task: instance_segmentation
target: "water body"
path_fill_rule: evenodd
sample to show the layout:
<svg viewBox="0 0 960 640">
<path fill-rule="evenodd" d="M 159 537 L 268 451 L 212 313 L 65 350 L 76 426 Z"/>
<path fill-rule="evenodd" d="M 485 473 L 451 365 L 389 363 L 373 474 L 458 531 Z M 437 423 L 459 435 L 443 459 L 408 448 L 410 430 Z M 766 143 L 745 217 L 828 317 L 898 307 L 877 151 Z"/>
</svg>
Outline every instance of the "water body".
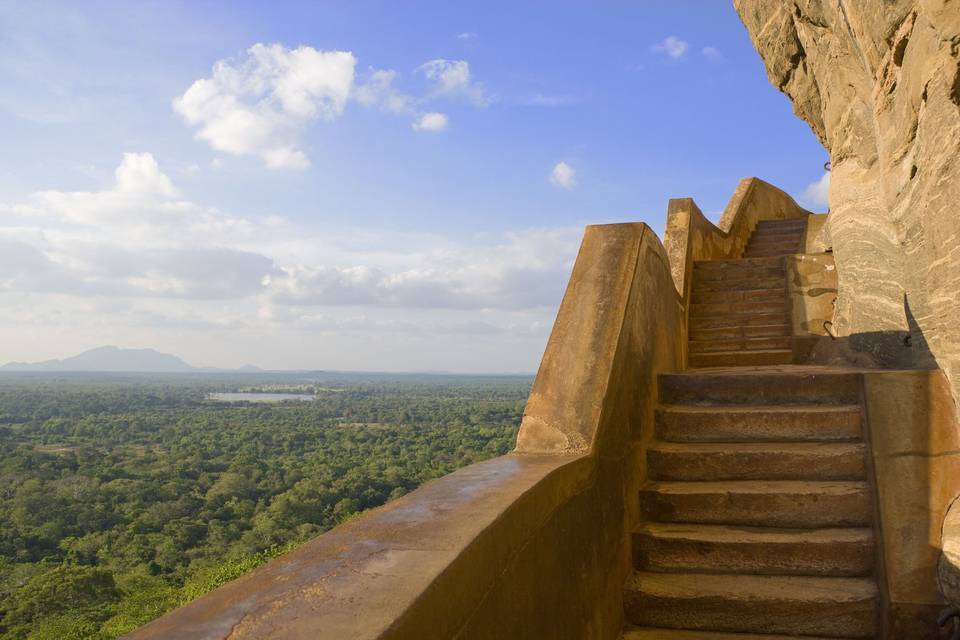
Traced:
<svg viewBox="0 0 960 640">
<path fill-rule="evenodd" d="M 249 402 L 272 403 L 290 400 L 299 401 L 314 401 L 317 396 L 308 394 L 282 393 L 254 392 L 229 392 L 227 393 L 212 393 L 208 394 L 207 399 L 219 402 Z"/>
</svg>

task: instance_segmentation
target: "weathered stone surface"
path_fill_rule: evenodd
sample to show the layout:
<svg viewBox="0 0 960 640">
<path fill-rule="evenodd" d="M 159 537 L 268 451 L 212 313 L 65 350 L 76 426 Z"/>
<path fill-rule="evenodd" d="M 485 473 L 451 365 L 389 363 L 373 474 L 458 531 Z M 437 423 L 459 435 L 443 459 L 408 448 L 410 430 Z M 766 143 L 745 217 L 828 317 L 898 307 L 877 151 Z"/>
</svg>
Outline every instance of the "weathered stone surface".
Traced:
<svg viewBox="0 0 960 640">
<path fill-rule="evenodd" d="M 734 0 L 734 4 L 766 65 L 769 80 L 792 99 L 796 114 L 805 119 L 829 151 L 832 164 L 828 228 L 808 235 L 808 246 L 832 246 L 840 279 L 834 326 L 841 337 L 864 335 L 870 339 L 848 341 L 852 351 L 870 350 L 869 358 L 858 363 L 888 366 L 929 366 L 935 362 L 947 373 L 955 402 L 960 395 L 960 217 L 956 208 L 960 207 L 960 4 L 955 0 L 798 0 L 790 3 L 765 0 Z M 902 340 L 909 332 L 910 346 Z"/>
<path fill-rule="evenodd" d="M 628 583 L 625 601 L 628 620 L 636 624 L 686 629 L 800 635 L 824 635 L 849 638 L 875 638 L 880 601 L 875 585 L 870 579 L 793 576 L 715 575 L 701 574 L 666 574 L 635 572 Z"/>
<path fill-rule="evenodd" d="M 824 253 L 817 254 L 798 254 L 785 257 L 792 322 L 793 336 L 828 336 L 827 323 L 832 323 L 837 290 L 837 276 L 833 255 Z"/>
<path fill-rule="evenodd" d="M 892 638 L 939 638 L 935 622 L 944 601 L 938 590 L 937 567 L 941 552 L 941 524 L 947 509 L 960 491 L 960 439 L 950 387 L 940 371 L 864 371 L 864 392 L 877 493 L 890 625 Z"/>
<path fill-rule="evenodd" d="M 875 560 L 874 535 L 870 528 L 848 528 L 800 530 L 704 525 L 649 523 L 637 528 L 634 533 L 634 562 L 637 569 L 667 573 L 716 573 L 767 575 L 865 576 L 872 572 Z"/>
<path fill-rule="evenodd" d="M 640 492 L 641 513 L 646 520 L 663 522 L 807 528 L 864 526 L 870 524 L 872 514 L 868 487 L 865 482 L 855 481 L 730 481 L 726 482 L 650 482 Z"/>
</svg>

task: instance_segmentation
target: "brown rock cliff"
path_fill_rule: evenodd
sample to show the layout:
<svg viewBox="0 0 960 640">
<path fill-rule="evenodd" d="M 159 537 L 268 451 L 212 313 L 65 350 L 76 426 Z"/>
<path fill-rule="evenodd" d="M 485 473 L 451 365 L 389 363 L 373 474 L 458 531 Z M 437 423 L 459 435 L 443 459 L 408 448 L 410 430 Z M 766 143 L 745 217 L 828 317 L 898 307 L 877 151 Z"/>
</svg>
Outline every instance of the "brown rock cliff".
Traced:
<svg viewBox="0 0 960 640">
<path fill-rule="evenodd" d="M 840 280 L 834 319 L 835 331 L 880 366 L 940 366 L 950 379 L 955 401 L 960 397 L 960 0 L 734 0 L 735 6 L 767 68 L 769 80 L 792 100 L 796 114 L 806 120 L 831 155 L 830 215 L 823 233 L 833 248 Z"/>
</svg>

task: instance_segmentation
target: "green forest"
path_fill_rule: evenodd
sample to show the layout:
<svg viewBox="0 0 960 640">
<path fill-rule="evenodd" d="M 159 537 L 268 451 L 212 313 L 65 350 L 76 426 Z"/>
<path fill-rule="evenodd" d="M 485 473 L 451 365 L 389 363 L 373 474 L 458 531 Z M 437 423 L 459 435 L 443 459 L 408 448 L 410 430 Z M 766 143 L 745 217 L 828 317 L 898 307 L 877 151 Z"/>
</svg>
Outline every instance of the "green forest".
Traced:
<svg viewBox="0 0 960 640">
<path fill-rule="evenodd" d="M 195 374 L 161 375 L 0 374 L 0 638 L 58 640 L 115 638 L 245 572 L 321 532 L 457 468 L 511 450 L 532 379 L 528 377 L 303 373 L 295 374 Z M 222 403 L 210 399 L 209 393 L 284 390 L 315 393 L 314 401 Z"/>
</svg>

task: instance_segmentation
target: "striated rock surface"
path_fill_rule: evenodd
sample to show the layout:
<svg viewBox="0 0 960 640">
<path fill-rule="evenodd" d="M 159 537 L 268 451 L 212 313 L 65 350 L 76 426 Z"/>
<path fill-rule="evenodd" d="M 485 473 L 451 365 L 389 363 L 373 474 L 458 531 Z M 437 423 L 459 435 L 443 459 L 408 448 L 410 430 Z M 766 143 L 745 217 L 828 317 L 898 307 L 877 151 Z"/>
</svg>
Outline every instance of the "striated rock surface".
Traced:
<svg viewBox="0 0 960 640">
<path fill-rule="evenodd" d="M 870 345 L 869 356 L 878 366 L 940 366 L 949 378 L 955 402 L 960 396 L 960 0 L 734 0 L 735 6 L 767 68 L 769 80 L 793 101 L 795 112 L 808 123 L 831 154 L 830 214 L 825 230 L 834 249 L 839 281 L 833 328 L 853 346 Z"/>
</svg>

